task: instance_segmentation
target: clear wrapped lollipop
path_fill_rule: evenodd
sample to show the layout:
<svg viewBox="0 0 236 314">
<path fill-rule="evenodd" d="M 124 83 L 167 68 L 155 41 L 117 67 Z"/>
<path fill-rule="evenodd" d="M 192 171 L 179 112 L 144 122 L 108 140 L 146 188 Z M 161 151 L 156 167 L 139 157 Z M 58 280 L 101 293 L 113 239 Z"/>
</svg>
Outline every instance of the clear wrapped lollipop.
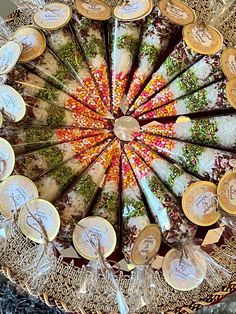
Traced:
<svg viewBox="0 0 236 314">
<path fill-rule="evenodd" d="M 145 113 L 138 118 L 141 119 L 149 119 L 167 117 L 180 115 L 184 115 L 194 113 L 202 113 L 210 111 L 220 110 L 224 111 L 225 109 L 229 109 L 236 105 L 234 105 L 235 101 L 230 102 L 227 98 L 227 93 L 226 91 L 227 83 L 225 79 L 219 81 L 201 89 L 190 94 L 173 101 L 167 104 Z"/>
<path fill-rule="evenodd" d="M 99 146 L 95 146 L 78 155 L 77 155 L 66 162 L 60 165 L 54 169 L 34 181 L 38 189 L 40 197 L 47 200 L 51 202 L 55 202 L 66 190 L 71 183 L 78 178 L 87 167 L 91 165 L 107 146 L 112 140 L 109 139 L 99 144 Z M 49 191 L 48 186 L 52 187 Z"/>
<path fill-rule="evenodd" d="M 182 121 L 165 124 L 155 123 L 145 128 L 145 132 L 155 135 L 166 136 L 164 137 L 175 138 L 181 140 L 204 145 L 217 147 L 222 148 L 235 150 L 236 146 L 236 114 L 230 115 L 223 115 L 212 117 L 207 117 Z"/>
<path fill-rule="evenodd" d="M 102 130 L 96 130 L 88 129 L 88 130 L 76 128 L 52 128 L 44 126 L 44 129 L 40 126 L 23 126 L 25 127 L 17 126 L 10 125 L 0 129 L 0 135 L 11 143 L 13 148 L 16 153 L 24 153 L 31 150 L 65 142 L 76 140 L 92 136 L 106 132 Z"/>
<path fill-rule="evenodd" d="M 175 140 L 159 136 L 152 135 L 147 133 L 144 133 L 137 135 L 137 139 L 155 151 L 182 165 L 184 169 L 188 170 L 189 172 L 198 176 L 204 179 L 217 183 L 226 171 L 233 169 L 235 163 L 236 155 L 235 153 L 201 146 L 194 144 Z"/>
<path fill-rule="evenodd" d="M 32 179 L 39 177 L 61 164 L 64 163 L 77 155 L 107 139 L 112 134 L 100 134 L 102 135 L 97 135 L 83 139 L 72 141 L 43 148 L 34 151 L 27 154 L 21 155 L 16 157 L 15 165 L 14 170 L 14 174 L 19 174 L 24 175 Z"/>
<path fill-rule="evenodd" d="M 86 104 L 93 106 L 96 112 L 104 116 L 113 117 L 109 113 L 100 96 L 95 83 L 87 65 L 83 58 L 82 54 L 76 40 L 70 25 L 68 24 L 72 15 L 72 11 L 71 7 L 65 4 L 58 3 L 46 4 L 44 0 L 36 1 L 38 0 L 31 0 L 27 1 L 28 7 L 26 6 L 26 2 L 21 0 L 15 0 L 15 2 L 21 10 L 26 10 L 32 13 L 34 22 L 37 26 L 46 31 L 47 45 L 67 67 L 76 79 L 78 83 L 76 90 L 76 94 L 79 99 Z M 48 19 L 47 16 L 51 16 Z"/>
</svg>

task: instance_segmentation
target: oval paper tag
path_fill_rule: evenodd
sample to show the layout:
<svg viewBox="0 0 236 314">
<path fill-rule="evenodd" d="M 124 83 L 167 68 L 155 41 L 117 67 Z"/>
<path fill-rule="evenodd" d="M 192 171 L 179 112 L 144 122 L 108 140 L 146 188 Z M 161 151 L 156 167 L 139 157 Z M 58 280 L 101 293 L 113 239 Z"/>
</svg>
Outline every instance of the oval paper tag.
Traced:
<svg viewBox="0 0 236 314">
<path fill-rule="evenodd" d="M 226 85 L 226 96 L 228 101 L 232 107 L 236 109 L 236 79 L 235 79 L 228 81 Z"/>
<path fill-rule="evenodd" d="M 194 289 L 202 283 L 206 276 L 207 267 L 205 259 L 199 253 L 196 257 L 196 259 L 193 258 L 191 254 L 188 254 L 187 257 L 179 250 L 175 249 L 171 249 L 166 255 L 163 262 L 162 268 L 164 277 L 167 283 L 175 289 L 182 291 L 188 291 Z"/>
<path fill-rule="evenodd" d="M 12 218 L 15 211 L 16 211 L 21 207 L 31 200 L 38 198 L 38 191 L 36 186 L 31 180 L 26 177 L 19 175 L 14 175 L 9 177 L 0 184 L 0 196 L 1 194 L 0 202 L 0 209 L 6 217 Z"/>
<path fill-rule="evenodd" d="M 167 17 L 174 23 L 178 25 L 182 25 L 183 26 L 188 24 L 193 23 L 196 21 L 196 15 L 194 11 L 188 6 L 184 3 L 180 1 L 176 0 L 168 1 L 170 0 L 161 0 L 159 3 L 159 7 L 162 13 Z"/>
<path fill-rule="evenodd" d="M 19 220 L 18 219 L 20 229 L 25 236 L 31 240 L 37 243 L 45 243 L 45 237 L 42 230 L 46 231 L 47 236 L 49 242 L 53 241 L 56 237 L 59 231 L 60 227 L 60 218 L 57 210 L 52 204 L 45 200 L 37 199 L 38 200 L 33 200 L 29 202 L 24 206 L 20 209 Z"/>
<path fill-rule="evenodd" d="M 6 179 L 6 178 L 10 176 L 14 168 L 15 162 L 15 154 L 13 149 L 9 142 L 2 138 L 0 138 L 0 181 L 2 181 Z"/>
<path fill-rule="evenodd" d="M 72 8 L 69 6 L 65 4 L 61 3 L 50 3 L 46 5 L 41 9 L 35 13 L 33 19 L 35 24 L 39 27 L 43 29 L 50 30 L 55 30 L 61 28 L 67 24 L 70 20 L 72 16 Z"/>
<path fill-rule="evenodd" d="M 14 123 L 19 121 L 25 116 L 26 110 L 26 105 L 24 100 L 20 94 L 13 88 L 11 86 L 5 85 L 1 85 L 0 88 L 0 108 L 13 119 Z"/>
<path fill-rule="evenodd" d="M 3 45 L 0 49 L 0 75 L 6 74 L 10 72 L 14 67 L 18 61 L 22 51 L 22 47 L 23 48 L 21 44 L 13 40 L 14 41 L 10 41 Z"/>
<path fill-rule="evenodd" d="M 137 239 L 136 239 L 131 252 L 131 260 L 134 265 L 143 265 L 148 261 L 155 257 L 160 247 L 161 243 L 161 234 L 159 229 L 157 225 L 153 224 L 150 224 L 143 229 L 139 235 Z"/>
<path fill-rule="evenodd" d="M 21 28 L 20 28 L 15 32 L 14 37 L 15 38 L 22 44 L 23 48 L 23 50 L 19 59 L 19 61 L 23 62 L 27 62 L 35 59 L 41 55 L 44 51 L 46 48 L 46 39 L 44 35 L 41 31 L 36 28 L 32 26 L 26 26 Z"/>
<path fill-rule="evenodd" d="M 217 210 L 217 206 L 216 197 L 217 189 L 216 185 L 208 181 L 202 181 L 191 184 L 186 190 L 183 195 L 182 202 L 183 211 L 188 219 L 195 224 L 201 226 L 209 226 L 217 222 L 220 218 L 220 214 Z"/>
<path fill-rule="evenodd" d="M 226 48 L 223 52 L 221 56 L 221 64 L 222 70 L 225 75 L 229 80 L 234 79 L 236 78 L 236 48 Z"/>
<path fill-rule="evenodd" d="M 108 20 L 112 15 L 112 10 L 110 6 L 103 2 L 98 0 L 91 0 L 87 2 L 83 0 L 76 0 L 75 3 L 77 11 L 82 15 L 90 19 L 95 20 Z"/>
<path fill-rule="evenodd" d="M 236 174 L 231 171 L 229 171 L 225 173 L 225 174 L 221 179 L 218 185 L 217 192 L 217 193 L 219 197 L 219 202 L 222 209 L 226 212 L 233 215 L 236 215 Z"/>
<path fill-rule="evenodd" d="M 131 21 L 138 20 L 143 18 L 151 12 L 153 8 L 153 4 L 152 1 L 148 0 L 131 0 L 127 2 L 129 3 L 120 4 L 115 7 L 114 12 L 115 17 L 120 20 L 127 21 Z"/>
<path fill-rule="evenodd" d="M 117 240 L 115 231 L 112 225 L 106 220 L 100 217 L 92 216 L 94 217 L 87 217 L 81 220 L 76 226 L 73 233 L 73 243 L 78 253 L 83 257 L 89 260 L 97 260 L 97 253 L 91 243 L 91 241 L 96 244 L 99 242 L 103 257 L 106 258 L 112 254 L 115 249 Z"/>
<path fill-rule="evenodd" d="M 205 25 L 202 27 L 200 26 L 196 23 L 186 25 L 183 29 L 183 37 L 189 47 L 198 53 L 203 54 L 209 55 L 217 53 L 222 47 L 223 43 L 223 37 L 219 31 L 211 26 L 207 25 Z"/>
</svg>

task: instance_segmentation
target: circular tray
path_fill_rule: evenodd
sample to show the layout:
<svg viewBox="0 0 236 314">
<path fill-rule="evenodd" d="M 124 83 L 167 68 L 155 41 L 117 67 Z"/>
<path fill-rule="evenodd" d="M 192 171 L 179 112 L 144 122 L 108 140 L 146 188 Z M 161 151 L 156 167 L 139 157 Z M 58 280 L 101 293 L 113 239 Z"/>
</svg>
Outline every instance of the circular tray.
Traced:
<svg viewBox="0 0 236 314">
<path fill-rule="evenodd" d="M 85 266 L 81 268 L 75 265 L 74 260 L 66 261 L 60 256 L 53 271 L 42 283 L 43 288 L 37 297 L 39 298 L 49 306 L 56 306 L 66 312 L 85 313 L 118 313 L 118 309 L 116 303 L 110 297 L 110 292 L 103 278 L 99 278 L 99 283 L 95 294 L 93 289 L 87 291 L 82 300 L 78 300 L 78 291 L 81 285 L 83 276 L 86 271 Z M 200 308 L 218 302 L 227 295 L 236 290 L 236 264 L 232 258 L 236 251 L 236 234 L 231 234 L 220 247 L 215 245 L 211 254 L 221 266 L 226 265 L 232 273 L 231 278 L 226 278 L 213 288 L 206 283 L 204 283 L 192 291 L 186 292 L 180 292 L 173 289 L 165 282 L 163 277 L 156 271 L 156 276 L 162 284 L 163 290 L 163 297 L 157 294 L 156 299 L 148 308 L 144 307 L 138 313 L 193 313 Z M 26 239 L 20 231 L 16 228 L 14 235 L 7 241 L 5 249 L 1 256 L 0 266 L 2 273 L 14 283 L 31 293 L 30 289 L 27 284 L 25 275 L 21 272 L 20 262 L 22 258 L 22 253 L 27 256 L 27 253 L 34 245 L 31 241 Z M 20 26 L 30 24 L 30 17 L 18 11 L 11 14 L 7 19 L 12 29 L 16 29 Z M 208 1 L 188 0 L 187 2 L 196 12 L 198 16 L 204 20 L 209 12 Z M 235 27 L 232 26 L 233 17 L 223 25 L 221 30 L 227 40 L 236 43 L 236 36 Z M 130 277 L 129 273 L 121 271 L 119 275 L 119 282 L 123 292 L 126 296 L 128 288 Z M 105 1 L 113 6 L 117 1 Z M 165 298 L 166 294 L 169 297 Z"/>
</svg>

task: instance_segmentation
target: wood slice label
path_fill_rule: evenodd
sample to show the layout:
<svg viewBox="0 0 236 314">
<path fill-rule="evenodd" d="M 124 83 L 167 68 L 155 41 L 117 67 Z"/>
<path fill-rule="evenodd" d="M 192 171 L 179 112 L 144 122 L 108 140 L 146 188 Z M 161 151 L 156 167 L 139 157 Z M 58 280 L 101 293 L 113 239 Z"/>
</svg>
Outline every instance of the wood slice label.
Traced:
<svg viewBox="0 0 236 314">
<path fill-rule="evenodd" d="M 37 58 L 45 51 L 46 47 L 46 39 L 44 35 L 41 31 L 34 27 L 30 26 L 26 26 L 19 29 L 15 32 L 14 37 L 15 38 L 22 44 L 23 48 L 19 61 L 24 62 L 28 62 Z"/>
<path fill-rule="evenodd" d="M 160 247 L 161 241 L 161 234 L 159 229 L 157 225 L 153 224 L 150 224 L 143 229 L 136 240 L 133 246 L 131 254 L 131 260 L 133 264 L 138 265 L 143 265 L 148 261 L 155 257 Z"/>
<path fill-rule="evenodd" d="M 37 199 L 38 200 L 33 200 L 29 202 L 21 208 L 19 216 L 19 226 L 23 234 L 31 240 L 37 243 L 45 243 L 45 240 L 52 241 L 55 239 L 59 231 L 60 225 L 60 218 L 57 210 L 52 204 L 45 200 Z"/>
<path fill-rule="evenodd" d="M 75 3 L 76 8 L 79 13 L 84 16 L 90 19 L 95 20 L 108 20 L 112 15 L 112 10 L 110 6 L 103 2 L 98 0 L 92 0 L 88 1 L 80 0 L 76 0 Z"/>
<path fill-rule="evenodd" d="M 236 48 L 226 48 L 223 52 L 221 58 L 221 64 L 222 70 L 227 78 L 230 80 L 236 78 Z"/>
<path fill-rule="evenodd" d="M 16 41 L 12 40 L 14 41 L 10 41 L 3 45 L 0 49 L 0 75 L 3 75 L 9 73 L 14 67 L 18 61 L 19 59 L 23 48 L 21 44 Z"/>
<path fill-rule="evenodd" d="M 35 24 L 39 27 L 43 29 L 50 30 L 55 30 L 61 28 L 67 24 L 70 20 L 72 16 L 72 8 L 69 6 L 63 3 L 51 3 L 46 5 L 35 13 L 33 19 Z"/>
<path fill-rule="evenodd" d="M 15 122 L 17 122 L 21 120 L 25 115 L 26 111 L 26 105 L 24 100 L 22 97 L 15 89 L 8 85 L 1 85 L 0 88 L 0 108 Z"/>
<path fill-rule="evenodd" d="M 205 259 L 199 254 L 195 253 L 196 255 L 194 259 L 190 253 L 187 257 L 180 251 L 176 249 L 171 249 L 166 255 L 163 262 L 162 268 L 164 277 L 167 283 L 175 289 L 182 291 L 188 291 L 193 289 L 200 285 L 206 277 L 206 273 L 207 267 Z"/>
<path fill-rule="evenodd" d="M 236 79 L 235 79 L 228 81 L 226 85 L 226 96 L 228 101 L 232 107 L 236 109 Z"/>
<path fill-rule="evenodd" d="M 211 26 L 207 25 L 202 25 L 198 23 L 193 23 L 185 26 L 183 30 L 183 37 L 189 47 L 198 53 L 203 54 L 209 55 L 217 53 L 222 47 L 223 43 L 223 38 L 219 31 Z"/>
<path fill-rule="evenodd" d="M 195 12 L 188 6 L 182 2 L 177 0 L 171 0 L 173 1 L 165 0 L 161 0 L 159 3 L 159 7 L 163 14 L 167 17 L 174 23 L 178 25 L 182 25 L 183 26 L 195 22 L 196 18 Z"/>
<path fill-rule="evenodd" d="M 6 179 L 6 178 L 10 176 L 14 168 L 15 162 L 15 154 L 13 149 L 9 142 L 2 138 L 0 138 L 0 180 L 2 181 Z"/>
<path fill-rule="evenodd" d="M 220 213 L 217 210 L 217 206 L 216 197 L 217 189 L 216 185 L 210 182 L 206 181 L 201 181 L 192 184 L 188 187 L 184 193 L 182 200 L 182 204 L 183 210 L 187 218 L 192 222 L 197 225 L 202 226 L 209 226 L 217 222 L 220 217 Z"/>
<path fill-rule="evenodd" d="M 112 225 L 108 221 L 101 217 L 91 216 L 92 217 L 87 217 L 81 220 L 76 226 L 73 233 L 73 243 L 76 250 L 81 256 L 89 260 L 96 260 L 98 257 L 98 253 L 96 249 L 100 247 L 103 257 L 106 258 L 112 254 L 115 249 L 117 240 L 115 231 Z"/>
<path fill-rule="evenodd" d="M 219 197 L 219 202 L 222 209 L 226 212 L 233 215 L 236 215 L 236 174 L 231 171 L 227 172 L 226 173 L 221 179 L 218 186 L 217 193 Z"/>
<path fill-rule="evenodd" d="M 31 180 L 26 177 L 19 175 L 15 175 L 9 177 L 0 184 L 0 196 L 1 194 L 0 203 L 0 209 L 6 217 L 12 218 L 15 212 L 24 205 L 31 200 L 38 198 L 38 191 L 36 185 Z"/>
<path fill-rule="evenodd" d="M 114 10 L 114 14 L 117 19 L 125 21 L 131 21 L 138 20 L 143 18 L 151 12 L 153 8 L 153 4 L 152 1 L 148 0 L 131 0 L 127 3 L 121 4 L 116 6 Z"/>
</svg>

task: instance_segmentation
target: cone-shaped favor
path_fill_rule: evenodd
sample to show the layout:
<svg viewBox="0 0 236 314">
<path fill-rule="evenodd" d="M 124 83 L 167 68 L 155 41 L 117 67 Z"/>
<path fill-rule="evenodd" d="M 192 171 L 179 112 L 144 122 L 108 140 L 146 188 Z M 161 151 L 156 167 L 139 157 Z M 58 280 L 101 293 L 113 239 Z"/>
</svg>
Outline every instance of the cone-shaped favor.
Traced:
<svg viewBox="0 0 236 314">
<path fill-rule="evenodd" d="M 197 178 L 187 173 L 180 168 L 174 164 L 161 157 L 150 149 L 139 143 L 135 141 L 129 143 L 130 147 L 145 161 L 147 165 L 153 169 L 162 182 L 166 184 L 171 191 L 178 197 L 182 197 L 184 192 L 190 185 L 198 180 Z"/>
<path fill-rule="evenodd" d="M 38 126 L 23 126 L 25 127 L 11 125 L 0 129 L 0 136 L 4 138 L 10 142 L 13 148 L 16 153 L 23 153 L 35 149 L 37 149 L 55 144 L 71 141 L 79 139 L 97 135 L 98 134 L 107 133 L 107 131 L 97 130 L 89 130 L 73 128 L 54 128 Z"/>
<path fill-rule="evenodd" d="M 79 98 L 79 93 L 77 96 L 77 88 L 80 87 L 78 83 L 70 73 L 63 63 L 62 64 L 52 51 L 47 47 L 43 54 L 38 58 L 24 64 L 25 67 L 30 69 L 31 71 L 35 73 L 40 77 L 44 79 L 59 89 L 76 98 L 81 101 L 85 101 Z"/>
<path fill-rule="evenodd" d="M 182 39 L 175 47 L 174 49 L 163 63 L 159 69 L 155 72 L 145 88 L 135 102 L 135 104 L 130 108 L 130 112 L 136 109 L 145 102 L 162 88 L 179 75 L 183 71 L 184 71 L 204 56 L 196 53 L 192 50 L 188 46 Z"/>
<path fill-rule="evenodd" d="M 159 124 L 161 123 L 150 125 L 149 127 L 145 128 L 145 132 L 150 133 L 154 135 L 159 135 L 167 137 L 174 138 L 185 141 L 206 145 L 223 148 L 232 149 L 236 149 L 236 113 L 231 115 L 225 115 L 213 117 L 208 117 L 197 119 L 193 119 L 189 121 L 183 122 L 178 122 L 166 124 Z"/>
<path fill-rule="evenodd" d="M 22 175 L 33 179 L 40 176 L 54 168 L 60 164 L 65 162 L 70 159 L 88 149 L 94 146 L 108 138 L 112 134 L 102 134 L 91 137 L 70 142 L 55 145 L 40 149 L 17 157 L 15 163 L 14 174 Z"/>
<path fill-rule="evenodd" d="M 54 203 L 66 190 L 69 185 L 76 179 L 80 176 L 83 171 L 91 164 L 111 141 L 110 139 L 109 139 L 97 146 L 93 147 L 71 159 L 44 175 L 34 182 L 37 186 L 40 198 L 47 200 Z"/>
<path fill-rule="evenodd" d="M 152 12 L 147 18 L 145 23 L 141 42 L 138 55 L 138 64 L 137 68 L 134 73 L 127 95 L 127 99 L 125 103 L 125 108 L 129 109 L 135 98 L 140 92 L 143 85 L 146 80 L 153 72 L 160 56 L 166 48 L 173 34 L 177 30 L 177 25 L 171 23 L 169 19 L 162 14 L 157 5 Z"/>
<path fill-rule="evenodd" d="M 76 36 L 79 42 L 80 46 L 87 61 L 90 69 L 102 98 L 102 99 L 108 110 L 111 110 L 111 104 L 110 93 L 108 67 L 106 55 L 106 50 L 104 32 L 103 26 L 102 22 L 89 19 L 83 16 L 78 13 L 74 13 L 73 17 L 71 22 L 74 28 Z"/>
<path fill-rule="evenodd" d="M 224 79 L 219 81 L 188 95 L 171 102 L 170 103 L 148 112 L 139 117 L 139 119 L 149 119 L 167 117 L 180 115 L 184 115 L 192 113 L 209 112 L 207 111 L 222 110 L 232 108 L 227 99 L 226 94 L 226 82 L 228 82 Z"/>
<path fill-rule="evenodd" d="M 72 233 L 75 226 L 78 221 L 85 217 L 98 191 L 99 187 L 103 182 L 104 177 L 114 155 L 115 152 L 120 149 L 118 141 L 114 140 L 103 152 L 93 164 L 82 176 L 55 204 L 60 214 L 61 220 L 61 227 L 58 238 L 58 241 L 62 241 L 62 247 L 67 247 L 69 241 L 71 242 Z"/>
<path fill-rule="evenodd" d="M 139 40 L 141 31 L 141 25 L 140 21 L 131 22 L 127 22 L 119 21 L 115 19 L 112 26 L 112 53 L 111 57 L 112 61 L 112 110 L 116 116 L 122 104 L 123 98 L 125 94 L 130 74 L 134 60 L 138 47 Z"/>
<path fill-rule="evenodd" d="M 128 263 L 131 262 L 131 252 L 135 241 L 140 233 L 146 226 L 150 224 L 150 221 L 147 213 L 146 208 L 141 196 L 141 192 L 136 180 L 135 175 L 129 163 L 125 154 L 122 154 L 121 158 L 122 174 L 122 231 L 122 250 Z"/>
<path fill-rule="evenodd" d="M 117 150 L 117 153 L 113 155 L 111 164 L 107 172 L 102 191 L 98 198 L 94 207 L 92 208 L 91 215 L 101 217 L 107 220 L 112 224 L 116 231 L 117 235 L 119 234 L 119 193 L 120 171 L 120 150 Z"/>
<path fill-rule="evenodd" d="M 176 199 L 172 195 L 159 180 L 154 173 L 127 144 L 125 147 L 125 152 L 134 171 L 137 179 L 147 200 L 151 213 L 153 217 L 158 224 L 162 233 L 163 237 L 163 241 L 169 244 L 181 244 L 185 240 L 193 237 L 196 231 L 196 227 L 187 221 L 181 211 L 181 209 Z"/>
<path fill-rule="evenodd" d="M 216 54 L 212 56 L 205 56 L 193 65 L 179 76 L 166 87 L 162 91 L 145 103 L 136 109 L 132 115 L 135 117 L 139 116 L 146 112 L 159 107 L 172 101 L 180 97 L 184 96 L 220 79 L 223 77 L 223 73 L 221 69 L 220 64 L 221 51 Z"/>
<path fill-rule="evenodd" d="M 47 43 L 50 48 L 67 67 L 71 72 L 77 80 L 81 87 L 79 91 L 77 88 L 77 95 L 79 92 L 79 99 L 84 99 L 84 103 L 88 103 L 89 99 L 92 98 L 96 104 L 95 111 L 103 116 L 107 114 L 107 109 L 102 100 L 100 96 L 95 83 L 87 65 L 83 58 L 82 53 L 79 48 L 75 37 L 69 25 L 64 27 L 47 33 Z"/>
<path fill-rule="evenodd" d="M 62 91 L 58 89 L 37 75 L 20 66 L 16 66 L 8 75 L 8 79 L 6 83 L 10 85 L 16 89 L 23 97 L 28 96 L 35 97 L 45 101 L 51 104 L 74 111 L 79 112 L 89 117 L 96 119 L 103 119 L 100 115 L 93 111 L 97 108 L 95 102 L 92 107 L 88 102 L 87 105 L 91 107 L 91 110 Z"/>
<path fill-rule="evenodd" d="M 26 113 L 23 119 L 16 125 L 45 125 L 53 127 L 77 127 L 82 128 L 105 129 L 110 129 L 111 127 L 109 120 L 97 120 L 84 115 L 77 112 L 73 112 L 55 105 L 54 104 L 50 104 L 38 98 L 29 96 L 23 96 L 26 103 Z"/>
<path fill-rule="evenodd" d="M 139 140 L 149 147 L 158 152 L 166 156 L 172 160 L 182 165 L 184 169 L 188 170 L 190 172 L 199 176 L 203 179 L 211 181 L 217 183 L 226 171 L 232 170 L 235 166 L 236 158 L 236 154 L 224 151 L 188 143 L 170 139 L 145 133 L 137 135 L 137 139 Z"/>
</svg>

